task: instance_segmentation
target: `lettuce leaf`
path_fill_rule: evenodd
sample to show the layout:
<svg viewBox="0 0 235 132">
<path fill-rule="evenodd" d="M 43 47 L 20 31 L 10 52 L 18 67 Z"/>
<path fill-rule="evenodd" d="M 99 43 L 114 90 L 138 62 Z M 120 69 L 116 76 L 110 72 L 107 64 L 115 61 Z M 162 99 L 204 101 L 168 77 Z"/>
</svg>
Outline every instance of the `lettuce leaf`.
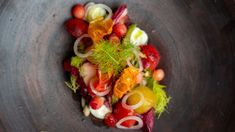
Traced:
<svg viewBox="0 0 235 132">
<path fill-rule="evenodd" d="M 172 97 L 168 97 L 164 88 L 167 86 L 161 85 L 155 80 L 151 77 L 152 78 L 148 78 L 147 81 L 147 86 L 151 88 L 152 88 L 153 91 L 156 97 L 156 104 L 154 106 L 155 113 L 159 115 L 157 116 L 160 117 L 160 116 L 166 109 L 169 102 L 171 98 Z"/>
</svg>

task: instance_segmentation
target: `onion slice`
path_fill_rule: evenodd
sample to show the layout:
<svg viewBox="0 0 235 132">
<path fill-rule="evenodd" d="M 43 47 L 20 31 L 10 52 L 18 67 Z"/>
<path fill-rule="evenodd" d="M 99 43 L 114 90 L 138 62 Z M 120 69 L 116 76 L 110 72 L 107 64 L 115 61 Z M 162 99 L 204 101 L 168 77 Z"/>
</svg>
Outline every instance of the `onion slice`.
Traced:
<svg viewBox="0 0 235 132">
<path fill-rule="evenodd" d="M 125 117 L 120 120 L 116 123 L 116 127 L 122 129 L 139 129 L 143 127 L 143 122 L 141 118 L 136 116 L 128 116 L 126 117 Z M 128 127 L 130 128 L 120 125 L 124 122 L 128 120 L 134 120 L 138 122 L 138 124 L 134 126 L 130 127 Z"/>
<path fill-rule="evenodd" d="M 91 83 L 89 84 L 92 91 L 92 92 L 98 96 L 104 96 L 108 94 L 111 90 L 112 89 L 108 86 L 107 85 L 106 83 L 105 88 L 106 90 L 102 92 L 98 92 L 94 87 L 94 83 L 95 79 L 93 79 L 89 82 Z"/>
<path fill-rule="evenodd" d="M 139 66 L 139 70 L 140 72 L 143 71 L 143 65 L 138 53 L 137 52 L 135 49 L 133 52 L 136 57 L 138 61 Z M 132 59 L 128 58 L 126 61 L 128 66 L 131 67 L 135 67 L 131 64 L 130 60 Z"/>
<path fill-rule="evenodd" d="M 91 38 L 90 37 L 88 34 L 84 34 L 80 37 L 76 39 L 78 40 L 75 41 L 73 49 L 74 49 L 74 53 L 78 56 L 82 58 L 85 58 L 91 55 L 92 53 L 92 51 L 91 50 L 84 54 L 83 54 L 79 52 L 78 51 L 78 47 L 81 43 L 80 42 L 83 38 L 87 37 Z"/>
<path fill-rule="evenodd" d="M 123 97 L 122 102 L 122 106 L 127 109 L 131 109 L 134 110 L 138 108 L 142 105 L 143 105 L 144 101 L 144 97 L 142 93 L 138 91 L 132 91 L 134 92 L 130 92 Z M 127 105 L 127 103 L 126 103 L 128 98 L 130 98 L 128 97 L 134 94 L 139 94 L 140 95 L 140 99 L 139 102 L 134 105 Z"/>
<path fill-rule="evenodd" d="M 86 4 L 84 8 L 85 8 L 86 11 L 90 6 L 95 5 L 95 3 L 94 2 L 90 2 Z"/>
<path fill-rule="evenodd" d="M 137 52 L 135 49 L 133 52 L 135 55 L 138 61 L 139 65 L 139 70 L 140 72 L 143 71 L 143 65 L 138 53 Z"/>
<path fill-rule="evenodd" d="M 86 9 L 85 14 L 85 18 L 87 18 L 88 13 L 91 7 L 94 6 L 100 7 L 104 9 L 108 12 L 108 14 L 104 20 L 104 21 L 110 19 L 112 16 L 113 15 L 112 10 L 111 8 L 104 4 L 96 4 L 92 2 L 88 3 L 85 7 L 85 11 Z"/>
<path fill-rule="evenodd" d="M 131 64 L 130 60 L 132 59 L 130 57 L 125 61 L 127 61 L 127 65 L 130 67 L 135 67 Z"/>
<path fill-rule="evenodd" d="M 96 6 L 98 6 L 104 9 L 108 12 L 108 16 L 106 16 L 105 20 L 107 20 L 111 18 L 113 14 L 111 8 L 104 4 L 96 4 Z"/>
</svg>

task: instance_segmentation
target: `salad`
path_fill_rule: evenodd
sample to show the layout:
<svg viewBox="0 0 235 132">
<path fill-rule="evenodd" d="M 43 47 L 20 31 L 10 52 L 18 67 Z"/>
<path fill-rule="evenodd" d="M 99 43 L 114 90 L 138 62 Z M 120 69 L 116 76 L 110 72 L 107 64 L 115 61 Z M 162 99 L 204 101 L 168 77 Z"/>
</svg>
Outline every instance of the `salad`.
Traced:
<svg viewBox="0 0 235 132">
<path fill-rule="evenodd" d="M 72 13 L 73 17 L 65 22 L 65 26 L 67 30 L 76 40 L 73 46 L 73 55 L 65 59 L 63 63 L 64 70 L 69 74 L 69 79 L 64 83 L 75 93 L 79 93 L 81 100 L 81 105 L 85 116 L 92 116 L 104 122 L 105 125 L 109 127 L 114 127 L 122 129 L 142 129 L 151 132 L 154 124 L 154 116 L 160 117 L 161 114 L 165 111 L 170 99 L 167 95 L 165 90 L 165 86 L 159 83 L 164 79 L 164 70 L 157 68 L 161 58 L 159 52 L 154 45 L 148 42 L 148 34 L 140 27 L 129 19 L 127 4 L 121 4 L 115 12 L 105 4 L 91 2 L 84 5 L 80 4 L 75 5 L 72 9 Z"/>
</svg>

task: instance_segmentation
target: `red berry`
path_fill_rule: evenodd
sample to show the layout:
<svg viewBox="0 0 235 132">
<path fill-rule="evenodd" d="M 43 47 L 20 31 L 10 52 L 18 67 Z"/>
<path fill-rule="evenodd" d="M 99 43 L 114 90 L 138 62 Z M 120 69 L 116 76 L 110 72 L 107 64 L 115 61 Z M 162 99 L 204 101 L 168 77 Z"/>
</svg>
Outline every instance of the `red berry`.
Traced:
<svg viewBox="0 0 235 132">
<path fill-rule="evenodd" d="M 105 100 L 104 97 L 102 97 L 96 96 L 92 98 L 89 104 L 91 108 L 96 110 L 97 109 L 98 109 L 103 105 Z"/>
<path fill-rule="evenodd" d="M 126 33 L 127 32 L 127 28 L 126 25 L 118 23 L 119 24 L 114 25 L 113 30 L 113 31 L 119 38 L 123 37 Z"/>
<path fill-rule="evenodd" d="M 117 120 L 112 113 L 109 113 L 105 115 L 104 121 L 107 126 L 111 127 L 115 127 L 115 126 L 117 122 Z"/>
<path fill-rule="evenodd" d="M 74 6 L 72 10 L 72 15 L 76 18 L 82 19 L 83 18 L 85 14 L 85 10 L 83 6 L 80 4 L 78 4 Z"/>
</svg>

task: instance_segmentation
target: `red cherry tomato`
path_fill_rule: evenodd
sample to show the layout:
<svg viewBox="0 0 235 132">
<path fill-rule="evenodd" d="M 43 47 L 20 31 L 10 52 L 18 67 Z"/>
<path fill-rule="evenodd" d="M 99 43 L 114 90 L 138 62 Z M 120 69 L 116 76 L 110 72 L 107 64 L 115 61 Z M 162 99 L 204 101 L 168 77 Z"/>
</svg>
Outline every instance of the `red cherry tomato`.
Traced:
<svg viewBox="0 0 235 132">
<path fill-rule="evenodd" d="M 123 37 L 126 33 L 127 32 L 127 28 L 125 24 L 121 24 L 119 23 L 115 25 L 114 24 L 113 31 L 119 38 Z"/>
<path fill-rule="evenodd" d="M 107 126 L 111 127 L 115 127 L 117 122 L 117 120 L 112 113 L 109 113 L 105 115 L 104 121 Z"/>
<path fill-rule="evenodd" d="M 145 69 L 149 68 L 152 71 L 156 68 L 160 60 L 160 55 L 158 51 L 153 45 L 149 44 L 147 45 L 141 46 L 141 50 L 146 56 L 146 58 L 142 58 L 142 62 Z"/>
<path fill-rule="evenodd" d="M 120 38 L 114 33 L 109 36 L 109 41 L 113 42 L 114 43 L 120 43 Z"/>
<path fill-rule="evenodd" d="M 123 107 L 121 103 L 117 103 L 115 106 L 114 113 L 114 117 L 118 120 L 119 120 L 127 116 L 131 116 L 135 115 L 134 110 L 129 110 Z M 120 124 L 123 126 L 128 127 L 134 126 L 133 125 L 137 122 L 134 120 L 129 120 L 127 121 L 126 121 Z"/>
<path fill-rule="evenodd" d="M 65 24 L 66 28 L 69 33 L 75 37 L 79 37 L 84 34 L 87 33 L 88 28 L 88 24 L 83 20 L 74 18 L 73 19 L 69 19 Z"/>
<path fill-rule="evenodd" d="M 84 16 L 85 15 L 85 11 L 84 7 L 80 4 L 76 4 L 72 9 L 72 15 L 76 18 L 82 19 Z"/>
<path fill-rule="evenodd" d="M 102 97 L 96 96 L 92 98 L 89 104 L 91 108 L 96 110 L 97 109 L 98 109 L 103 105 L 105 100 L 104 97 Z"/>
</svg>

